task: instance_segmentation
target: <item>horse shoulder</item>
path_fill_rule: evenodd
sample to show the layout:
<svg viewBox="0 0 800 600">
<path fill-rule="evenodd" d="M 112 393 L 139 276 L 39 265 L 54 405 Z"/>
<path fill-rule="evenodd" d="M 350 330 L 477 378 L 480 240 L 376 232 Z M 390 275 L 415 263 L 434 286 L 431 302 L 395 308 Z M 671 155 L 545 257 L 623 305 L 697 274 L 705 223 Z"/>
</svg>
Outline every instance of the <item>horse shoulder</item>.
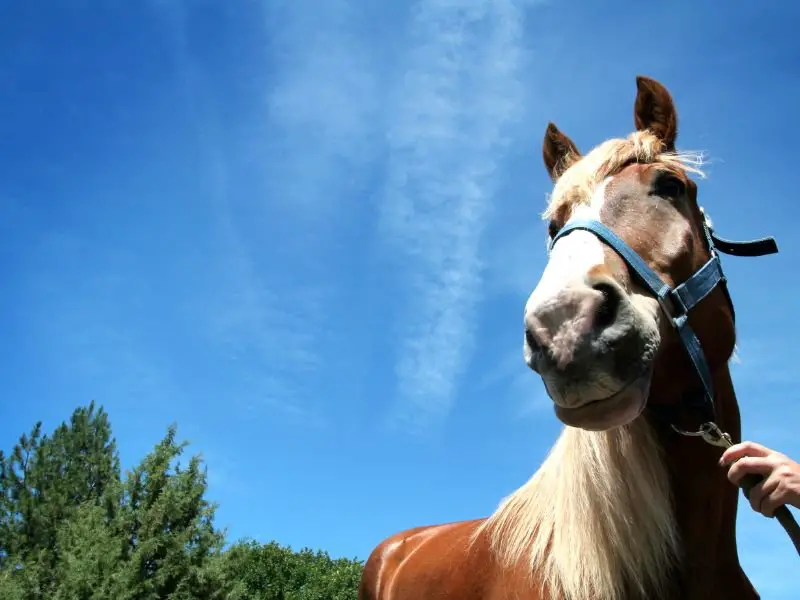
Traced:
<svg viewBox="0 0 800 600">
<path fill-rule="evenodd" d="M 501 592 L 507 582 L 503 581 L 505 577 L 495 563 L 488 548 L 487 540 L 481 536 L 472 541 L 472 537 L 481 520 L 471 520 L 439 525 L 417 527 L 400 532 L 385 539 L 371 552 L 365 564 L 359 591 L 358 600 L 415 600 L 430 597 L 465 600 L 491 600 L 502 597 Z"/>
<path fill-rule="evenodd" d="M 397 533 L 385 539 L 374 548 L 365 563 L 359 589 L 358 600 L 382 600 L 387 597 L 386 590 L 402 560 L 409 550 L 409 543 L 413 544 L 416 534 L 426 531 L 436 526 L 420 526 Z"/>
</svg>

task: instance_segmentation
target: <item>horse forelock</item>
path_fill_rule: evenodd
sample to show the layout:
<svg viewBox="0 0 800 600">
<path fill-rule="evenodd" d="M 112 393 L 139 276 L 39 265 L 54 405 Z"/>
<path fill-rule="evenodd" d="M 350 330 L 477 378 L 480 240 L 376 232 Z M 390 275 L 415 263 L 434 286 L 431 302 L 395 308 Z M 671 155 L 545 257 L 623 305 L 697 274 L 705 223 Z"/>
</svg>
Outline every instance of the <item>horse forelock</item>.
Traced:
<svg viewBox="0 0 800 600">
<path fill-rule="evenodd" d="M 632 162 L 649 163 L 661 162 L 670 167 L 700 176 L 704 175 L 700 167 L 703 163 L 702 153 L 688 151 L 678 152 L 663 152 L 662 142 L 653 134 L 648 131 L 637 131 L 622 139 L 610 139 L 598 145 L 571 165 L 556 182 L 550 195 L 547 206 L 542 215 L 544 219 L 548 219 L 578 204 L 586 204 L 590 201 L 595 190 L 606 177 L 616 174 L 622 167 Z"/>
</svg>

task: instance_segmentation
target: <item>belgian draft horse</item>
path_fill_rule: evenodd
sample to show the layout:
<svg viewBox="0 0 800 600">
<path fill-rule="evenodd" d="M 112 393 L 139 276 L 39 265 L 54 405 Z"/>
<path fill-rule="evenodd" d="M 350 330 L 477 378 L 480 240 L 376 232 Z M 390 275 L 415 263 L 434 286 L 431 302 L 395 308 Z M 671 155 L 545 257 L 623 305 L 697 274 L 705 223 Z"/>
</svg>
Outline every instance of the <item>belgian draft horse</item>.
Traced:
<svg viewBox="0 0 800 600">
<path fill-rule="evenodd" d="M 540 468 L 487 518 L 414 528 L 387 538 L 374 549 L 366 562 L 359 593 L 359 600 L 733 600 L 759 598 L 739 562 L 736 535 L 737 491 L 718 464 L 720 449 L 677 433 L 675 427 L 695 430 L 703 415 L 690 399 L 703 395 L 698 374 L 659 300 L 634 277 L 626 260 L 592 231 L 574 230 L 551 245 L 548 262 L 524 309 L 524 359 L 540 375 L 564 429 Z M 676 151 L 677 116 L 671 95 L 659 82 L 638 76 L 634 115 L 635 131 L 623 139 L 610 139 L 583 156 L 572 141 L 550 123 L 543 141 L 543 159 L 554 185 L 544 217 L 549 220 L 551 241 L 575 219 L 593 220 L 612 230 L 668 286 L 677 286 L 697 273 L 712 256 L 708 219 L 697 203 L 697 186 L 690 177 L 701 174 L 696 157 Z M 711 381 L 716 422 L 737 442 L 740 438 L 740 414 L 727 363 L 735 348 L 735 313 L 723 280 L 700 298 L 688 320 L 702 348 Z"/>
</svg>

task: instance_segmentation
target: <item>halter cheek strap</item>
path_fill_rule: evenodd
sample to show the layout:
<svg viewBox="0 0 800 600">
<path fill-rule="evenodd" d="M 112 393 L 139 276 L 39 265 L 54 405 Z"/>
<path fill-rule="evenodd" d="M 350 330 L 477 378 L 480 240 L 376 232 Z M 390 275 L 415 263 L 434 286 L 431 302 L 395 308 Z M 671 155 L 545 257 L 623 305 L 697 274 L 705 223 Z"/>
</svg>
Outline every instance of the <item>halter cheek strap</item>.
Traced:
<svg viewBox="0 0 800 600">
<path fill-rule="evenodd" d="M 597 220 L 582 219 L 573 221 L 564 226 L 552 240 L 550 248 L 561 238 L 578 229 L 591 232 L 617 252 L 639 279 L 657 299 L 662 310 L 678 334 L 691 361 L 703 384 L 704 396 L 700 407 L 706 411 L 710 422 L 716 421 L 711 373 L 700 341 L 688 323 L 688 314 L 696 306 L 719 284 L 727 291 L 726 282 L 718 252 L 739 256 L 762 256 L 779 252 L 777 245 L 772 237 L 743 242 L 732 242 L 715 236 L 707 220 L 702 223 L 711 256 L 707 262 L 685 282 L 673 288 L 666 284 L 644 260 L 613 231 Z"/>
</svg>

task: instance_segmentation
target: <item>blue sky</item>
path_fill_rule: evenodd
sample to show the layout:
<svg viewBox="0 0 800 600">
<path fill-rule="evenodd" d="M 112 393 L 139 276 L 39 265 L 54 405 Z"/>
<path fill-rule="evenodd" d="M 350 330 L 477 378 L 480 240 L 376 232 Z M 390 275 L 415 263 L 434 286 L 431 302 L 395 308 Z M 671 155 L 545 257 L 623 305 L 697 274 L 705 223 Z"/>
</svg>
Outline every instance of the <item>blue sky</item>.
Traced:
<svg viewBox="0 0 800 600">
<path fill-rule="evenodd" d="M 405 527 L 484 515 L 534 471 L 560 430 L 539 380 L 522 362 L 521 310 L 545 263 L 544 227 L 538 218 L 550 185 L 539 157 L 544 126 L 552 119 L 585 150 L 604 139 L 631 131 L 635 74 L 655 76 L 674 92 L 681 118 L 680 147 L 708 152 L 710 178 L 700 183 L 700 198 L 724 238 L 778 237 L 781 255 L 758 259 L 724 258 L 738 314 L 741 362 L 733 366 L 747 436 L 800 457 L 800 400 L 794 386 L 798 195 L 796 191 L 800 53 L 795 28 L 800 6 L 790 1 L 725 4 L 708 0 L 632 9 L 626 2 L 435 0 L 357 3 L 353 0 L 96 2 L 4 3 L 0 37 L 0 277 L 0 379 L 5 382 L 0 438 L 5 448 L 40 418 L 48 430 L 92 398 L 109 410 L 126 466 L 140 460 L 173 421 L 208 462 L 211 498 L 219 502 L 218 523 L 235 539 L 246 536 L 364 558 L 381 538 Z M 742 560 L 764 598 L 789 598 L 797 558 L 779 526 L 741 508 Z"/>
</svg>

